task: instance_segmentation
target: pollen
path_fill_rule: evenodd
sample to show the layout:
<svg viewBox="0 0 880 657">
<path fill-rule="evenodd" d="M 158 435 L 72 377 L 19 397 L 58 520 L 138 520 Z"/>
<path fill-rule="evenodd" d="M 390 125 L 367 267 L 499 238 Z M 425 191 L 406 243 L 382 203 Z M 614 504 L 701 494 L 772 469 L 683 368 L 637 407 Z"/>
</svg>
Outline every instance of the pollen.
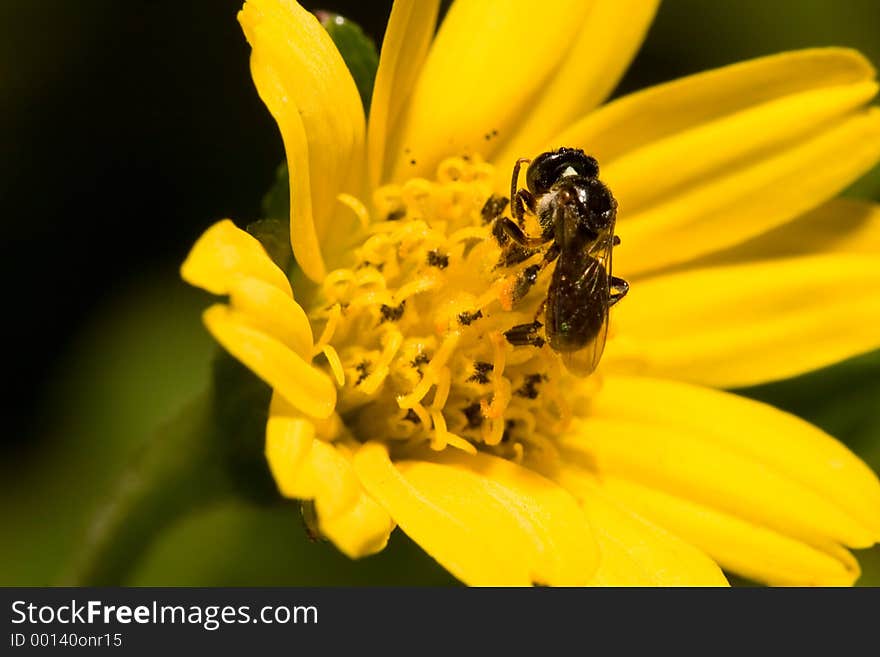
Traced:
<svg viewBox="0 0 880 657">
<path fill-rule="evenodd" d="M 504 336 L 513 327 L 535 323 L 547 290 L 548 272 L 537 273 L 541 253 L 510 253 L 515 245 L 502 243 L 493 232 L 494 219 L 509 209 L 509 200 L 493 194 L 494 168 L 475 156 L 450 158 L 440 164 L 433 180 L 416 178 L 399 185 L 387 185 L 376 190 L 370 207 L 350 195 L 340 200 L 366 225 L 366 238 L 354 251 L 351 267 L 330 272 L 318 289 L 309 315 L 317 335 L 315 363 L 325 368 L 340 389 L 337 411 L 354 436 L 363 440 L 385 439 L 393 449 L 425 444 L 435 450 L 458 449 L 471 453 L 480 450 L 519 460 L 532 449 L 548 452 L 548 440 L 571 420 L 572 413 L 565 401 L 563 378 L 569 376 L 559 364 L 558 355 L 537 339 L 532 344 L 514 345 Z"/>
</svg>

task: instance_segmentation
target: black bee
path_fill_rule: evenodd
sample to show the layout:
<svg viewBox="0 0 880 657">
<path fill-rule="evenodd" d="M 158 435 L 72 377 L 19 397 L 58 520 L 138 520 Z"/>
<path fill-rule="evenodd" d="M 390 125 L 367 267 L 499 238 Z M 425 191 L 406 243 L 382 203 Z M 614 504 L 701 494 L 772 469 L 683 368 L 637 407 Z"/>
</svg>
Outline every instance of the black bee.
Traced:
<svg viewBox="0 0 880 657">
<path fill-rule="evenodd" d="M 521 159 L 514 165 L 511 187 L 511 209 L 517 223 L 506 217 L 496 218 L 496 234 L 503 233 L 519 246 L 531 249 L 547 246 L 540 264 L 527 267 L 520 275 L 514 288 L 514 299 L 524 296 L 537 279 L 538 273 L 551 263 L 556 262 L 547 295 L 534 322 L 513 327 L 504 334 L 511 344 L 541 346 L 545 343 L 561 355 L 567 368 L 576 374 L 587 375 L 595 369 L 602 355 L 607 334 L 609 309 L 627 294 L 629 286 L 625 280 L 611 275 L 612 249 L 621 241 L 614 234 L 617 204 L 610 191 L 598 178 L 599 168 L 596 160 L 579 149 L 563 147 L 540 155 L 532 161 Z M 528 236 L 524 231 L 526 211 L 536 216 L 542 230 L 539 237 Z M 527 162 L 526 189 L 518 189 L 520 167 Z M 536 318 L 544 315 L 544 325 Z"/>
</svg>

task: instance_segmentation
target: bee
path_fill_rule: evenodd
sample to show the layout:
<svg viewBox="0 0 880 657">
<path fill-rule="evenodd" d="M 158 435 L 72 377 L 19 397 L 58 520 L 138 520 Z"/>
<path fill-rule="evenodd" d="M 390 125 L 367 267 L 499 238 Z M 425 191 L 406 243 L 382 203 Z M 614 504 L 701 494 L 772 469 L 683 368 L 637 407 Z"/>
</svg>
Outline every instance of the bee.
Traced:
<svg viewBox="0 0 880 657">
<path fill-rule="evenodd" d="M 505 332 L 506 339 L 515 346 L 528 345 L 542 347 L 545 343 L 560 355 L 567 369 L 575 374 L 586 376 L 595 370 L 603 352 L 608 329 L 609 309 L 626 296 L 630 286 L 625 280 L 612 275 L 612 249 L 621 242 L 614 233 L 617 204 L 609 189 L 600 181 L 598 162 L 580 149 L 563 147 L 540 155 L 533 160 L 521 158 L 514 165 L 511 184 L 511 213 L 517 222 L 505 217 L 496 217 L 493 232 L 501 245 L 509 241 L 531 253 L 545 247 L 540 263 L 526 268 L 520 273 L 513 290 L 514 301 L 524 296 L 535 283 L 541 271 L 555 262 L 546 297 L 540 306 L 534 322 L 515 326 Z M 541 229 L 540 236 L 529 236 L 524 232 L 526 212 L 535 216 Z M 526 188 L 518 188 L 521 167 L 527 163 Z M 538 320 L 543 314 L 544 324 Z"/>
</svg>

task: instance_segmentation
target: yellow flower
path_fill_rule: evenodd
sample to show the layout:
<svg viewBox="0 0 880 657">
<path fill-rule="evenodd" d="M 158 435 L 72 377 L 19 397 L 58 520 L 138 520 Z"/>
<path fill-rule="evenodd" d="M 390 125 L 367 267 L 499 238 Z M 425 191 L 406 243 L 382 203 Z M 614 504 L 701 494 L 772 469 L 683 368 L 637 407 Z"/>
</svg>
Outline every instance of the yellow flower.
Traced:
<svg viewBox="0 0 880 657">
<path fill-rule="evenodd" d="M 677 80 L 598 106 L 617 82 L 645 33 L 657 3 L 641 0 L 456 1 L 435 35 L 438 1 L 396 0 L 384 39 L 368 123 L 347 67 L 319 22 L 292 0 L 248 0 L 238 18 L 253 49 L 251 67 L 257 90 L 280 126 L 291 174 L 291 242 L 301 272 L 290 282 L 256 240 L 226 219 L 202 235 L 181 269 L 186 281 L 229 299 L 206 310 L 204 321 L 219 343 L 274 388 L 265 451 L 280 491 L 288 497 L 314 501 L 320 531 L 352 558 L 380 551 L 396 524 L 455 576 L 469 584 L 722 585 L 722 568 L 770 584 L 850 585 L 860 574 L 848 548 L 866 548 L 880 539 L 880 484 L 868 467 L 832 437 L 785 412 L 717 390 L 789 377 L 880 347 L 880 209 L 865 203 L 830 199 L 880 159 L 880 112 L 866 107 L 877 91 L 873 68 L 857 53 L 843 49 L 815 49 L 776 55 Z M 505 193 L 514 161 L 560 146 L 583 148 L 599 160 L 602 178 L 619 202 L 614 272 L 630 281 L 631 293 L 613 309 L 605 356 L 595 375 L 570 375 L 549 346 L 511 346 L 503 331 L 534 318 L 547 289 L 551 266 L 522 298 L 512 292 L 539 257 L 502 251 L 480 211 L 492 194 Z"/>
</svg>

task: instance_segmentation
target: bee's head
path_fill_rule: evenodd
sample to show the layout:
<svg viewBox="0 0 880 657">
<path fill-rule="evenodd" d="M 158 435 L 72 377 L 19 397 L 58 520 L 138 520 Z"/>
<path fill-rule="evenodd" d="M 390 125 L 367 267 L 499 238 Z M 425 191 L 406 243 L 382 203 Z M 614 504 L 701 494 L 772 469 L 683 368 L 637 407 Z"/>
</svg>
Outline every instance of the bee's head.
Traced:
<svg viewBox="0 0 880 657">
<path fill-rule="evenodd" d="M 561 148 L 541 154 L 532 161 L 527 170 L 526 179 L 528 190 L 537 196 L 547 193 L 558 182 L 562 179 L 569 176 L 578 176 L 589 179 L 597 178 L 599 171 L 598 162 L 592 157 L 587 155 L 580 149 L 561 147 Z"/>
</svg>

